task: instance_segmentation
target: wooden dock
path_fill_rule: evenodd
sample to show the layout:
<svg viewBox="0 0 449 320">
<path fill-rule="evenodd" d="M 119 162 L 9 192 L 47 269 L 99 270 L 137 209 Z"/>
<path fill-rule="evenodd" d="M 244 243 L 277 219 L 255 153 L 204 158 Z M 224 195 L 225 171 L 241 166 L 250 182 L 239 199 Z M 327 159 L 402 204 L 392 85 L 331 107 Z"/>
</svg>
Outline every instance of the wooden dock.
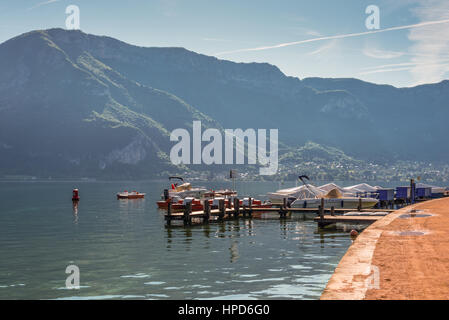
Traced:
<svg viewBox="0 0 449 320">
<path fill-rule="evenodd" d="M 319 208 L 291 208 L 287 206 L 287 199 L 284 199 L 283 204 L 277 207 L 265 208 L 252 207 L 250 197 L 248 206 L 240 207 L 239 199 L 234 198 L 233 207 L 229 200 L 227 208 L 223 199 L 219 201 L 218 209 L 211 209 L 208 201 L 205 201 L 203 211 L 192 211 L 190 203 L 186 204 L 184 212 L 172 212 L 170 203 L 164 218 L 169 226 L 173 220 L 178 220 L 183 221 L 185 225 L 191 225 L 193 218 L 201 223 L 208 223 L 214 221 L 221 221 L 229 219 L 247 218 L 251 218 L 255 215 L 266 213 L 277 213 L 280 219 L 286 218 L 288 214 L 293 212 L 300 213 L 308 213 L 316 215 L 315 221 L 319 223 L 319 227 L 338 222 L 346 222 L 350 223 L 359 222 L 372 223 L 383 217 L 381 216 L 343 216 L 342 214 L 353 211 L 364 212 L 391 212 L 396 211 L 391 209 L 361 209 L 361 200 L 357 209 L 331 208 L 324 208 L 324 198 Z M 324 215 L 328 213 L 331 215 Z"/>
<path fill-rule="evenodd" d="M 314 218 L 314 222 L 315 221 L 322 224 L 347 223 L 373 223 L 384 217 L 385 216 L 334 216 L 326 215 L 322 217 L 317 216 L 319 217 Z"/>
</svg>

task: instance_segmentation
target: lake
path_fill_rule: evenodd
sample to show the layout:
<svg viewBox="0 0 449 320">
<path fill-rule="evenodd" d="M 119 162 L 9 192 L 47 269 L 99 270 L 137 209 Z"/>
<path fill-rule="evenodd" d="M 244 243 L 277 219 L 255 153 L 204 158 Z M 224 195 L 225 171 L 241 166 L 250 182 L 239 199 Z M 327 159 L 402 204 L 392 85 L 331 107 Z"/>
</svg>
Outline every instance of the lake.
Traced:
<svg viewBox="0 0 449 320">
<path fill-rule="evenodd" d="M 166 227 L 162 211 L 157 210 L 155 202 L 160 199 L 161 191 L 168 186 L 168 181 L 118 182 L 50 182 L 0 182 L 0 299 L 318 299 L 332 273 L 351 243 L 350 234 L 337 231 L 318 231 L 316 223 L 293 216 L 285 220 L 273 219 L 269 220 L 253 219 L 231 221 L 188 227 Z M 249 195 L 261 199 L 266 192 L 278 189 L 280 184 L 271 182 L 237 182 L 239 196 Z M 67 289 L 65 283 L 68 276 L 65 272 L 68 265 L 76 265 L 80 271 L 80 289 Z M 115 194 L 126 189 L 147 192 L 146 198 L 138 200 L 117 200 Z M 77 209 L 72 206 L 71 193 L 74 187 L 79 188 L 81 200 Z M 231 187 L 231 183 L 216 183 L 204 182 L 194 184 L 216 189 Z M 291 182 L 280 187 L 295 186 Z"/>
</svg>

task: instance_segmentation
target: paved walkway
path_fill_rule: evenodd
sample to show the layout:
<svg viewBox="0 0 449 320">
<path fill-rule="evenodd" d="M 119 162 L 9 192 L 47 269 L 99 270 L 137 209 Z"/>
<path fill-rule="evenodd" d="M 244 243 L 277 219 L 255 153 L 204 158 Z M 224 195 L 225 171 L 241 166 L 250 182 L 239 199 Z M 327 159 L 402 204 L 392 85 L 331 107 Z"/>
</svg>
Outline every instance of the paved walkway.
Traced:
<svg viewBox="0 0 449 320">
<path fill-rule="evenodd" d="M 395 212 L 376 222 L 366 229 L 359 235 L 340 262 L 322 295 L 320 299 L 369 299 L 449 299 L 449 197 L 425 202 L 404 208 Z M 410 212 L 414 208 L 416 213 Z"/>
</svg>

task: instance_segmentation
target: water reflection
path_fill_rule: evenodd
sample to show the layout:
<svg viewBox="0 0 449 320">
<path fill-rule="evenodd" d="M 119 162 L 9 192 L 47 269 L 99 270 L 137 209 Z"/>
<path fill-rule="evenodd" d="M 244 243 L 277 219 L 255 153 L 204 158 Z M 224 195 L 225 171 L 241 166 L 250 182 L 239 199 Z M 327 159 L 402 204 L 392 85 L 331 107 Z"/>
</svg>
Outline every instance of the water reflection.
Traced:
<svg viewBox="0 0 449 320">
<path fill-rule="evenodd" d="M 221 238 L 225 238 L 226 236 L 226 223 L 222 222 L 223 223 L 219 223 L 219 227 L 216 233 L 215 232 L 216 237 Z"/>
<path fill-rule="evenodd" d="M 189 246 L 187 247 L 188 251 L 190 249 L 190 245 L 192 241 L 193 240 L 192 235 L 192 229 L 191 227 L 187 227 L 183 229 L 184 237 L 185 238 L 184 243 L 189 244 Z"/>
<path fill-rule="evenodd" d="M 297 245 L 297 249 L 296 254 L 306 253 L 312 248 L 331 249 L 339 246 L 336 242 L 349 240 L 349 234 L 332 229 L 323 230 L 318 228 L 315 222 L 308 220 L 289 218 L 277 220 L 245 219 L 231 220 L 220 222 L 201 225 L 195 225 L 187 227 L 181 226 L 166 226 L 166 248 L 170 250 L 190 252 L 188 251 L 196 251 L 198 247 L 209 250 L 214 247 L 214 238 L 219 239 L 229 239 L 232 241 L 227 245 L 222 242 L 220 245 L 220 253 L 226 247 L 229 253 L 229 262 L 234 264 L 240 261 L 242 257 L 241 252 L 241 241 L 246 242 L 254 247 L 265 247 L 270 248 L 270 245 L 278 239 Z M 284 252 L 281 249 L 281 256 L 285 259 L 295 259 L 294 251 Z M 255 237 L 256 234 L 260 234 L 258 240 L 249 240 L 248 238 Z M 202 240 L 198 240 L 201 234 L 206 241 Z M 268 257 L 268 259 L 277 259 L 274 257 Z M 261 236 L 267 240 L 260 240 Z M 214 250 L 212 252 L 218 252 Z"/>
<path fill-rule="evenodd" d="M 288 238 L 288 233 L 287 220 L 285 219 L 281 219 L 279 220 L 281 235 L 282 239 L 284 239 L 284 240 Z"/>
<path fill-rule="evenodd" d="M 203 228 L 203 233 L 206 238 L 210 238 L 211 229 L 209 224 L 206 224 Z"/>
<path fill-rule="evenodd" d="M 228 229 L 230 233 L 230 237 L 233 238 L 239 238 L 240 236 L 240 222 L 239 220 L 235 220 L 230 223 L 229 225 L 229 229 Z"/>
<path fill-rule="evenodd" d="M 144 198 L 142 199 L 120 199 L 116 201 L 118 201 L 120 213 L 124 213 L 127 214 L 133 211 L 139 211 L 144 210 L 145 204 L 145 200 Z"/>
<path fill-rule="evenodd" d="M 324 233 L 322 232 L 319 233 L 320 239 L 320 243 L 322 248 L 324 248 L 325 240 Z"/>
<path fill-rule="evenodd" d="M 244 237 L 253 237 L 257 235 L 257 230 L 269 223 L 270 229 L 274 221 L 270 220 L 269 222 L 258 219 L 240 219 L 207 224 L 203 224 L 188 226 L 177 225 L 165 226 L 166 234 L 167 244 L 171 244 L 176 237 L 185 239 L 183 242 L 189 244 L 197 235 L 201 234 L 207 238 L 211 238 L 211 235 L 216 238 L 228 238 L 232 239 Z M 305 241 L 310 240 L 311 234 L 315 234 L 319 239 L 319 243 L 323 245 L 330 240 L 334 239 L 336 234 L 343 236 L 349 236 L 347 230 L 325 229 L 321 229 L 317 227 L 312 232 L 309 225 L 315 225 L 315 222 L 309 220 L 295 219 L 280 219 L 274 222 L 279 224 L 279 237 L 283 240 L 288 240 Z M 259 223 L 259 228 L 255 228 L 255 223 Z"/>
<path fill-rule="evenodd" d="M 167 244 L 166 248 L 169 249 L 171 249 L 172 239 L 173 235 L 173 231 L 172 228 L 168 227 L 166 227 L 167 234 L 166 238 L 167 240 Z"/>
<path fill-rule="evenodd" d="M 77 224 L 78 222 L 78 201 L 73 201 L 72 204 L 73 218 L 74 220 L 73 219 L 74 224 Z"/>
<path fill-rule="evenodd" d="M 239 257 L 238 241 L 234 240 L 234 242 L 233 240 L 229 249 L 230 251 L 230 262 L 232 263 L 237 262 L 240 256 Z"/>
</svg>

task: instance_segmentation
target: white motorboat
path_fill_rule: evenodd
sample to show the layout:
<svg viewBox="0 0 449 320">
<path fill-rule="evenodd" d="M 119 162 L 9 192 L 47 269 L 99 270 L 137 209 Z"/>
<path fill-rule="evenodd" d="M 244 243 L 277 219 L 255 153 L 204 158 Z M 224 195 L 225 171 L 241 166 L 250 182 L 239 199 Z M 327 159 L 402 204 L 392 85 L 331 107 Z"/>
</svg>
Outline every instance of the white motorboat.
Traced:
<svg viewBox="0 0 449 320">
<path fill-rule="evenodd" d="M 337 209 L 357 209 L 359 205 L 360 198 L 361 200 L 362 209 L 369 209 L 374 207 L 378 202 L 378 200 L 374 198 L 369 198 L 347 197 L 334 197 L 328 198 L 324 197 L 324 208 L 329 209 L 333 207 Z M 291 205 L 292 208 L 318 208 L 321 204 L 321 198 L 307 198 L 303 199 L 298 199 L 294 201 Z"/>
<path fill-rule="evenodd" d="M 372 208 L 378 203 L 377 199 L 368 197 L 364 198 L 357 197 L 345 196 L 339 191 L 340 190 L 336 188 L 331 190 L 325 194 L 316 194 L 315 197 L 300 198 L 296 199 L 292 204 L 291 202 L 291 207 L 296 208 L 318 208 L 323 200 L 324 204 L 324 208 L 329 209 L 332 207 L 336 208 L 349 209 L 357 209 L 361 203 L 361 209 L 365 209 Z"/>
<path fill-rule="evenodd" d="M 176 179 L 180 180 L 183 183 L 179 185 L 176 183 L 171 184 L 171 189 L 168 189 L 168 195 L 170 198 L 177 197 L 183 199 L 187 197 L 191 197 L 199 199 L 202 198 L 205 193 L 209 192 L 209 190 L 203 187 L 194 187 L 189 183 L 184 181 L 183 178 L 179 177 L 169 177 L 169 180 Z"/>
<path fill-rule="evenodd" d="M 319 187 L 304 182 L 303 178 L 309 179 L 305 176 L 300 176 L 299 179 L 303 182 L 303 186 L 287 189 L 280 190 L 267 194 L 273 204 L 277 204 L 282 203 L 284 198 L 288 199 L 289 203 L 292 208 L 318 208 L 321 204 L 322 198 L 324 201 L 324 208 L 329 209 L 332 207 L 336 208 L 351 209 L 358 209 L 361 200 L 361 208 L 366 209 L 373 208 L 379 201 L 373 197 L 358 197 L 354 196 L 355 192 L 364 191 L 370 191 L 372 190 L 367 190 L 369 185 L 359 185 L 348 188 L 342 188 L 335 184 L 329 184 Z"/>
<path fill-rule="evenodd" d="M 299 198 L 307 198 L 314 197 L 320 194 L 324 195 L 325 193 L 317 187 L 307 184 L 309 185 L 304 185 L 297 187 L 279 190 L 275 192 L 266 193 L 269 199 L 273 204 L 282 204 L 285 197 L 288 201 L 293 201 Z"/>
</svg>

